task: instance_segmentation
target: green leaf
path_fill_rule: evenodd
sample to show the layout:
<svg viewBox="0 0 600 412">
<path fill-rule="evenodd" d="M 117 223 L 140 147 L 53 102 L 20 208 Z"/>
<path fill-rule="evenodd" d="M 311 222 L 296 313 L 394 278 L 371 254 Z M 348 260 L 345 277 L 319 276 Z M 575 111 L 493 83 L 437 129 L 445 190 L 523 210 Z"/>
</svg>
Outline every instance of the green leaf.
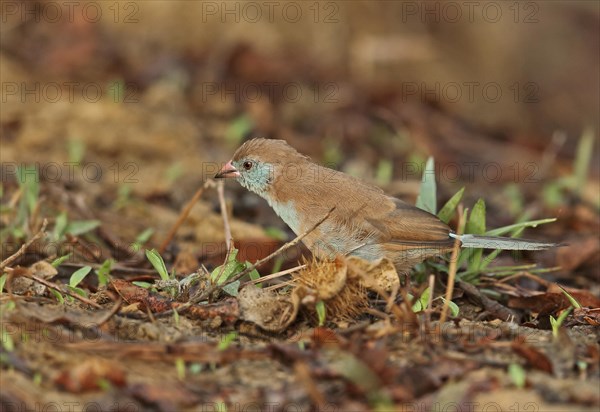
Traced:
<svg viewBox="0 0 600 412">
<path fill-rule="evenodd" d="M 191 374 L 196 375 L 202 372 L 204 366 L 202 363 L 194 362 L 196 363 L 192 363 L 189 367 L 189 370 Z"/>
<path fill-rule="evenodd" d="M 166 180 L 171 184 L 174 184 L 184 173 L 184 169 L 182 163 L 178 161 L 174 163 L 166 170 L 165 175 Z"/>
<path fill-rule="evenodd" d="M 71 253 L 67 253 L 69 254 L 64 255 L 53 260 L 53 261 L 51 264 L 52 266 L 56 268 L 58 267 L 68 259 L 71 255 Z"/>
<path fill-rule="evenodd" d="M 260 278 L 260 276 L 259 272 L 255 268 L 248 274 L 251 280 L 255 280 Z M 245 263 L 246 267 L 246 269 L 252 265 L 250 262 L 246 261 Z M 260 283 L 255 285 L 259 288 L 263 287 L 262 286 L 262 284 Z"/>
<path fill-rule="evenodd" d="M 178 379 L 182 381 L 185 380 L 186 370 L 185 364 L 185 360 L 183 358 L 179 357 L 175 359 L 175 366 Z"/>
<path fill-rule="evenodd" d="M 512 382 L 516 387 L 520 389 L 524 387 L 526 383 L 526 373 L 524 369 L 519 364 L 515 363 L 511 363 L 508 367 L 508 373 Z"/>
<path fill-rule="evenodd" d="M 55 224 L 53 232 L 53 236 L 55 240 L 60 240 L 64 236 L 66 232 L 66 228 L 68 223 L 67 216 L 66 212 L 62 212 L 57 216 L 55 220 Z"/>
<path fill-rule="evenodd" d="M 426 166 L 424 171 L 420 188 L 420 192 L 417 198 L 416 207 L 436 215 L 436 191 L 435 170 L 435 166 L 433 157 L 429 157 L 426 163 Z"/>
<path fill-rule="evenodd" d="M 225 132 L 225 136 L 228 141 L 235 144 L 239 144 L 242 140 L 254 127 L 254 123 L 251 117 L 245 114 L 238 117 L 231 122 L 229 126 Z"/>
<path fill-rule="evenodd" d="M 0 275 L 0 294 L 3 293 L 4 288 L 7 278 L 8 274 L 4 273 L 1 277 Z"/>
<path fill-rule="evenodd" d="M 69 162 L 76 163 L 80 164 L 82 162 L 85 152 L 86 147 L 84 141 L 80 139 L 69 139 L 67 147 Z"/>
<path fill-rule="evenodd" d="M 377 169 L 375 178 L 378 185 L 381 186 L 387 185 L 391 182 L 393 175 L 393 164 L 390 160 L 386 159 L 382 159 L 379 163 Z"/>
<path fill-rule="evenodd" d="M 475 234 L 484 234 L 486 227 L 486 210 L 485 203 L 483 199 L 479 199 L 474 206 L 469 216 L 466 226 L 466 233 Z"/>
<path fill-rule="evenodd" d="M 485 235 L 490 236 L 501 236 L 514 230 L 521 228 L 536 227 L 541 224 L 544 224 L 554 222 L 558 219 L 555 218 L 548 218 L 544 219 L 517 223 L 494 229 L 486 231 Z"/>
<path fill-rule="evenodd" d="M 77 287 L 82 280 L 87 276 L 92 269 L 91 266 L 84 266 L 73 273 L 70 278 L 69 282 L 69 286 L 73 288 Z"/>
<path fill-rule="evenodd" d="M 418 300 L 413 304 L 412 309 L 413 312 L 420 312 L 426 310 L 429 299 L 430 292 L 430 288 L 428 286 L 423 292 Z"/>
<path fill-rule="evenodd" d="M 99 283 L 102 286 L 106 286 L 108 283 L 110 279 L 110 272 L 115 261 L 112 259 L 106 259 L 102 264 L 96 271 Z"/>
<path fill-rule="evenodd" d="M 64 304 L 65 303 L 64 298 L 61 293 L 53 289 L 50 289 L 50 291 L 55 297 L 59 302 L 60 304 Z"/>
<path fill-rule="evenodd" d="M 238 262 L 237 259 L 238 249 L 232 249 L 228 256 L 228 260 L 222 265 L 214 269 L 211 273 L 211 279 L 213 283 L 220 285 L 226 282 L 230 278 L 241 271 L 245 269 L 245 264 Z"/>
<path fill-rule="evenodd" d="M 563 288 L 559 286 L 559 287 L 563 293 L 567 298 L 570 302 L 573 307 L 577 309 L 581 309 L 582 307 L 580 303 Z"/>
<path fill-rule="evenodd" d="M 14 349 L 14 342 L 11 335 L 5 327 L 1 327 L 1 339 L 2 347 L 8 352 L 12 352 Z"/>
<path fill-rule="evenodd" d="M 216 412 L 228 412 L 228 409 L 226 403 L 222 400 L 218 400 L 218 401 L 214 403 Z"/>
<path fill-rule="evenodd" d="M 564 198 L 563 187 L 559 182 L 555 181 L 551 181 L 544 186 L 542 190 L 542 197 L 546 206 L 553 208 L 560 205 L 564 202 Z"/>
<path fill-rule="evenodd" d="M 326 308 L 325 304 L 323 300 L 321 300 L 316 303 L 316 307 L 315 307 L 318 318 L 318 325 L 322 327 L 325 323 L 326 319 Z"/>
<path fill-rule="evenodd" d="M 76 236 L 86 233 L 95 229 L 100 226 L 101 222 L 97 220 L 82 220 L 78 221 L 72 221 L 68 223 L 65 229 L 64 233 L 69 233 Z"/>
<path fill-rule="evenodd" d="M 451 314 L 452 317 L 457 317 L 459 314 L 460 310 L 457 304 L 450 300 L 448 304 Z M 444 303 L 446 303 L 446 299 L 443 297 L 441 297 L 441 298 Z"/>
<path fill-rule="evenodd" d="M 587 128 L 584 132 L 578 143 L 577 152 L 574 162 L 574 173 L 575 189 L 576 193 L 580 195 L 585 187 L 588 174 L 593 153 L 593 147 L 595 139 L 594 131 L 590 128 Z"/>
<path fill-rule="evenodd" d="M 240 285 L 240 282 L 241 281 L 237 280 L 224 286 L 222 288 L 223 291 L 231 296 L 235 296 L 234 297 L 238 296 L 239 289 Z"/>
<path fill-rule="evenodd" d="M 163 281 L 169 280 L 168 272 L 162 256 L 154 249 L 151 250 L 146 250 L 145 254 L 147 258 L 158 273 Z"/>
<path fill-rule="evenodd" d="M 462 198 L 466 187 L 462 187 L 461 189 L 450 198 L 438 213 L 438 218 L 444 222 L 444 223 L 448 223 L 454 214 L 456 209 Z"/>
<path fill-rule="evenodd" d="M 67 286 L 71 292 L 72 292 L 84 297 L 87 297 L 87 292 L 79 287 Z"/>
<path fill-rule="evenodd" d="M 30 214 L 34 213 L 39 195 L 39 176 L 37 168 L 38 167 L 32 166 L 17 167 L 17 178 L 22 194 L 23 205 L 27 208 Z"/>
<path fill-rule="evenodd" d="M 559 332 L 559 330 L 562 325 L 562 324 L 573 308 L 574 307 L 569 307 L 569 308 L 565 310 L 560 314 L 558 318 L 555 319 L 553 316 L 550 316 L 550 320 L 552 328 L 552 333 L 554 337 L 554 338 L 558 338 Z"/>
<path fill-rule="evenodd" d="M 138 235 L 135 240 L 135 243 L 142 244 L 142 245 L 146 243 L 154 233 L 156 231 L 152 228 L 147 228 Z"/>
<path fill-rule="evenodd" d="M 219 342 L 218 347 L 218 351 L 222 351 L 226 350 L 237 337 L 237 333 L 236 331 L 232 331 L 223 337 L 223 339 Z"/>
<path fill-rule="evenodd" d="M 505 187 L 503 191 L 507 204 L 507 208 L 509 212 L 512 216 L 516 216 L 522 212 L 524 208 L 524 197 L 520 186 L 515 183 L 510 183 Z"/>
<path fill-rule="evenodd" d="M 286 232 L 277 227 L 271 226 L 264 229 L 265 234 L 269 237 L 276 240 L 283 241 L 287 240 L 288 236 L 287 236 Z"/>
<path fill-rule="evenodd" d="M 484 199 L 479 199 L 474 206 L 469 216 L 465 229 L 466 233 L 475 234 L 481 234 L 485 233 L 486 227 L 486 209 Z M 482 261 L 483 249 L 472 249 L 468 264 L 468 271 L 474 271 L 480 268 Z"/>
<path fill-rule="evenodd" d="M 247 268 L 248 263 L 242 263 L 237 260 L 238 249 L 232 249 L 226 263 L 214 269 L 211 274 L 211 278 L 212 282 L 221 285 L 234 276 Z M 222 290 L 226 293 L 232 296 L 237 296 L 240 284 L 242 283 L 238 280 L 222 287 Z"/>
<path fill-rule="evenodd" d="M 133 252 L 137 253 L 142 247 L 150 238 L 154 232 L 154 228 L 147 228 L 136 237 L 135 241 L 131 244 L 131 248 Z"/>
<path fill-rule="evenodd" d="M 133 284 L 137 286 L 141 287 L 145 289 L 149 289 L 153 287 L 153 284 L 148 282 L 140 281 L 132 281 L 132 285 Z"/>
</svg>

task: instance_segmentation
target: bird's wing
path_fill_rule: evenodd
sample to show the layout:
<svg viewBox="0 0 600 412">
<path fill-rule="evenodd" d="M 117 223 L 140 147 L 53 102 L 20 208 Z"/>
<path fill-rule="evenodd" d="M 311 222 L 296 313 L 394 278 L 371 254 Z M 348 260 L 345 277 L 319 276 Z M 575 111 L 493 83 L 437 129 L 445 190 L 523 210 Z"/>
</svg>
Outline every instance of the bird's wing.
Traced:
<svg viewBox="0 0 600 412">
<path fill-rule="evenodd" d="M 389 198 L 393 203 L 393 209 L 388 211 L 383 216 L 366 217 L 365 219 L 369 227 L 375 227 L 381 234 L 380 241 L 385 244 L 390 248 L 399 250 L 417 248 L 429 248 L 444 249 L 452 247 L 454 240 L 449 237 L 450 229 L 446 224 L 433 215 L 416 207 L 394 198 Z"/>
</svg>

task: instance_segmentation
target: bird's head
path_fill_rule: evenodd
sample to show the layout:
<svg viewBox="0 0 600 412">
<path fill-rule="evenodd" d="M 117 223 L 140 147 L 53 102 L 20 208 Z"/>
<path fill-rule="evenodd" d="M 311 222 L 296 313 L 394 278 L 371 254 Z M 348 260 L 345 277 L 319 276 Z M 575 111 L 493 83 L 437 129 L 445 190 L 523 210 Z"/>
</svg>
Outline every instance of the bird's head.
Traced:
<svg viewBox="0 0 600 412">
<path fill-rule="evenodd" d="M 307 160 L 305 156 L 300 154 L 283 140 L 275 140 L 259 138 L 246 141 L 234 154 L 233 158 L 223 166 L 219 173 L 216 174 L 215 178 L 234 178 L 244 187 L 266 198 L 272 190 L 278 177 L 285 174 L 285 168 L 291 164 L 299 165 L 299 162 Z"/>
</svg>

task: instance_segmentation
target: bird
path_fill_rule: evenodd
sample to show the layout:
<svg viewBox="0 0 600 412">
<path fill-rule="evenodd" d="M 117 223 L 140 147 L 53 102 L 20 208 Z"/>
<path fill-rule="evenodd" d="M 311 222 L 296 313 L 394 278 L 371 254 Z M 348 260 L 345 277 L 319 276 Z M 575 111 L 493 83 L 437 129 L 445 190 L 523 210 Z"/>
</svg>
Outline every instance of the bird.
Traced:
<svg viewBox="0 0 600 412">
<path fill-rule="evenodd" d="M 323 259 L 333 259 L 340 255 L 357 257 L 374 262 L 386 258 L 393 262 L 398 272 L 408 272 L 415 265 L 430 257 L 442 255 L 451 250 L 457 240 L 463 248 L 479 248 L 513 250 L 541 250 L 555 247 L 554 243 L 531 240 L 463 234 L 459 236 L 445 223 L 433 214 L 387 194 L 381 189 L 345 173 L 319 165 L 295 149 L 284 140 L 255 138 L 244 142 L 215 176 L 216 179 L 227 178 L 234 179 L 245 188 L 265 199 L 278 216 L 289 226 L 296 235 L 300 235 L 312 229 L 302 240 L 314 256 Z"/>
</svg>

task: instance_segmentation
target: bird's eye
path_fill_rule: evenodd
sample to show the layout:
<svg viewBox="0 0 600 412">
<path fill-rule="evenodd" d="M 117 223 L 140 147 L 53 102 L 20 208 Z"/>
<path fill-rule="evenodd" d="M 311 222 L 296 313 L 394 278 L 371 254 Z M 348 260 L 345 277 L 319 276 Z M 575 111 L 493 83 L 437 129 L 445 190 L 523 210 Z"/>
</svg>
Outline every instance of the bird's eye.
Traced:
<svg viewBox="0 0 600 412">
<path fill-rule="evenodd" d="M 250 161 L 245 161 L 243 164 L 243 168 L 246 170 L 250 170 L 253 166 L 253 163 Z"/>
</svg>

